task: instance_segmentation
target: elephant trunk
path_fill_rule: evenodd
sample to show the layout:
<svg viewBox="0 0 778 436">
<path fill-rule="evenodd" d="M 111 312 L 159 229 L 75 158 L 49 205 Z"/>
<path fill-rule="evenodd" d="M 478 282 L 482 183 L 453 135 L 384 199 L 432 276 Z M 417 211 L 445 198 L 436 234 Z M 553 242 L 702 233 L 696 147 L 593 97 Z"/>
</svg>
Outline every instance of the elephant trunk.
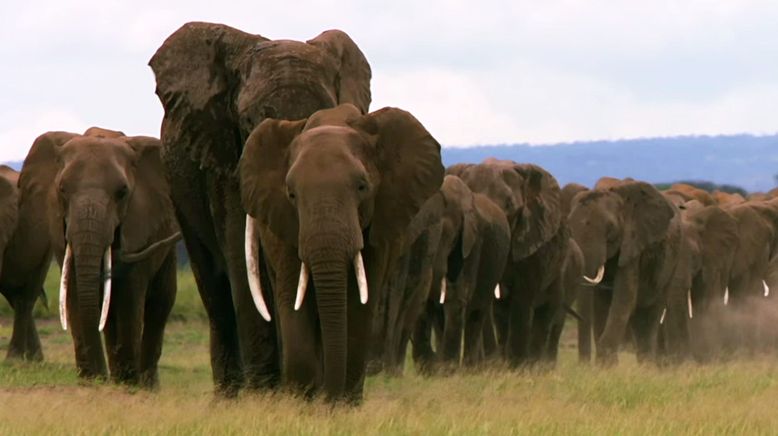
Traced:
<svg viewBox="0 0 778 436">
<path fill-rule="evenodd" d="M 101 291 L 104 255 L 110 243 L 111 233 L 105 227 L 105 208 L 95 202 L 76 206 L 78 218 L 69 220 L 67 231 L 68 241 L 72 247 L 75 288 L 75 299 L 78 315 L 77 322 L 73 324 L 74 334 L 79 334 L 82 348 L 77 357 L 82 377 L 104 376 L 107 374 L 99 328 L 101 313 Z"/>
<path fill-rule="evenodd" d="M 311 255 L 310 269 L 315 287 L 316 298 L 321 326 L 321 331 L 323 354 L 324 380 L 324 390 L 328 400 L 334 401 L 342 398 L 345 392 L 347 359 L 348 355 L 347 350 L 347 296 L 349 263 L 346 259 L 325 254 Z"/>
</svg>

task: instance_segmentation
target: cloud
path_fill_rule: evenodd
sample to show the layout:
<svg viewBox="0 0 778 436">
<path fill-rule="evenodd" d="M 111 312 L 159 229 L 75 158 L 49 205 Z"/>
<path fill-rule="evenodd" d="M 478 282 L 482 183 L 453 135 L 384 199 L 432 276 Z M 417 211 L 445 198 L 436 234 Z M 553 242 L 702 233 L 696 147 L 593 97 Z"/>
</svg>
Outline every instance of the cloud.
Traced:
<svg viewBox="0 0 778 436">
<path fill-rule="evenodd" d="M 778 2 L 770 0 L 618 0 L 487 0 L 475 2 L 463 0 L 416 2 L 400 0 L 385 4 L 352 0 L 279 2 L 182 0 L 69 0 L 29 0 L 0 3 L 1 58 L 15 60 L 0 65 L 0 161 L 23 158 L 26 151 L 14 144 L 29 143 L 42 131 L 57 128 L 79 131 L 86 125 L 102 125 L 132 133 L 157 135 L 162 114 L 147 61 L 165 38 L 186 21 L 196 20 L 222 22 L 242 30 L 274 38 L 310 39 L 328 27 L 346 30 L 366 54 L 374 70 L 374 108 L 390 104 L 411 110 L 444 145 L 522 142 L 544 143 L 573 140 L 683 134 L 762 133 L 778 131 L 775 121 L 778 81 L 778 43 L 774 30 L 778 15 Z"/>
</svg>

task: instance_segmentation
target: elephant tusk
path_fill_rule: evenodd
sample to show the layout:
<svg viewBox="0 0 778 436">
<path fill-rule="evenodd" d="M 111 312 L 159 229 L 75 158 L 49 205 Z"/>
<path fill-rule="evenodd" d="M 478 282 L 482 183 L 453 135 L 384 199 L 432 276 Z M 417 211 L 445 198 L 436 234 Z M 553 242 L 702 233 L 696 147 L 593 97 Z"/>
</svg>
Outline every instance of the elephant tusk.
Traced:
<svg viewBox="0 0 778 436">
<path fill-rule="evenodd" d="M 501 299 L 501 289 L 499 283 L 495 286 L 494 291 L 494 295 L 497 300 Z"/>
<path fill-rule="evenodd" d="M 59 308 L 60 322 L 63 330 L 67 330 L 68 326 L 67 313 L 67 299 L 68 285 L 70 273 L 70 266 L 72 259 L 72 251 L 70 243 L 67 243 L 63 261 L 60 283 L 59 296 Z"/>
<path fill-rule="evenodd" d="M 725 289 L 724 299 L 723 297 L 723 299 L 724 305 L 728 305 L 729 299 L 729 290 L 727 286 Z"/>
<path fill-rule="evenodd" d="M 599 284 L 602 280 L 604 276 L 605 267 L 603 263 L 598 269 L 596 277 L 594 279 L 590 278 L 585 275 L 583 276 L 585 280 L 589 283 L 594 285 Z"/>
<path fill-rule="evenodd" d="M 768 285 L 767 286 L 766 281 L 763 280 L 764 293 L 764 297 L 769 297 L 770 293 L 770 289 Z"/>
<path fill-rule="evenodd" d="M 664 308 L 660 318 L 660 324 L 661 326 L 664 322 L 667 310 L 667 308 Z"/>
<path fill-rule="evenodd" d="M 300 309 L 303 303 L 307 289 L 309 279 L 309 275 L 307 267 L 304 262 L 301 262 L 299 279 L 294 307 L 294 310 L 297 311 Z"/>
<path fill-rule="evenodd" d="M 103 267 L 105 276 L 104 285 L 104 293 L 99 324 L 98 330 L 102 332 L 106 323 L 110 305 L 112 282 L 111 276 L 112 264 L 112 258 L 111 247 L 110 244 L 107 248 L 103 257 Z"/>
<path fill-rule="evenodd" d="M 354 259 L 354 266 L 358 284 L 359 288 L 359 292 L 360 300 L 361 304 L 366 304 L 368 300 L 368 284 L 366 276 L 364 264 L 361 252 L 357 252 L 357 253 Z"/>
<path fill-rule="evenodd" d="M 265 301 L 263 295 L 260 277 L 258 235 L 256 229 L 256 220 L 247 213 L 246 218 L 245 239 L 244 244 L 247 275 L 252 298 L 254 303 L 262 318 L 269 322 L 271 321 L 271 316 Z"/>
<path fill-rule="evenodd" d="M 687 291 L 687 298 L 688 310 L 689 318 L 693 320 L 693 311 L 692 298 L 690 289 L 688 290 Z"/>
<path fill-rule="evenodd" d="M 445 277 L 441 279 L 441 288 L 440 293 L 439 304 L 444 304 L 446 299 L 446 294 L 447 286 Z"/>
</svg>

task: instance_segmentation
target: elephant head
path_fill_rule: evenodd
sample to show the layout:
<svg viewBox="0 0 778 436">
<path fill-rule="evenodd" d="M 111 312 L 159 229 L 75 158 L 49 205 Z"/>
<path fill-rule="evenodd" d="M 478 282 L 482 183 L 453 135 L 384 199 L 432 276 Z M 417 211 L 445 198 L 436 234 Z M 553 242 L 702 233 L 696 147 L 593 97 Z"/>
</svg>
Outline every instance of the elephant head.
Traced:
<svg viewBox="0 0 778 436">
<path fill-rule="evenodd" d="M 19 182 L 22 196 L 45 198 L 52 245 L 62 266 L 62 279 L 60 293 L 60 313 L 63 329 L 68 327 L 67 306 L 77 301 L 78 325 L 72 326 L 87 342 L 92 353 L 86 367 L 93 369 L 96 375 L 105 370 L 98 331 L 103 329 L 109 309 L 112 264 L 140 261 L 160 248 L 169 246 L 178 239 L 166 182 L 162 171 L 159 140 L 143 136 L 127 137 L 120 133 L 92 128 L 84 135 L 62 132 L 48 132 L 37 138 L 24 162 Z M 75 283 L 76 295 L 67 296 L 67 291 Z"/>
<path fill-rule="evenodd" d="M 561 199 L 560 203 L 562 206 L 562 213 L 564 217 L 568 217 L 571 210 L 574 197 L 580 192 L 584 192 L 589 190 L 588 188 L 582 185 L 575 183 L 568 183 L 562 188 L 561 193 Z"/>
<path fill-rule="evenodd" d="M 409 224 L 424 203 L 440 186 L 443 176 L 439 144 L 410 113 L 394 108 L 385 108 L 365 115 L 355 106 L 347 104 L 317 112 L 309 118 L 297 121 L 267 119 L 255 129 L 247 141 L 239 165 L 242 201 L 248 215 L 247 236 L 257 223 L 270 231 L 296 252 L 301 266 L 295 308 L 302 305 L 311 273 L 319 313 L 324 364 L 324 388 L 330 397 L 337 397 L 344 388 L 346 369 L 346 307 L 349 272 L 356 273 L 362 304 L 368 299 L 368 293 L 383 287 L 378 255 L 403 238 Z"/>
<path fill-rule="evenodd" d="M 330 108 L 342 103 L 350 103 L 366 114 L 371 99 L 370 86 L 371 71 L 366 59 L 354 42 L 343 31 L 329 30 L 306 42 L 286 40 L 270 40 L 261 36 L 249 34 L 221 24 L 191 22 L 184 25 L 170 36 L 157 51 L 149 62 L 157 81 L 156 92 L 166 110 L 161 133 L 163 143 L 185 148 L 193 160 L 209 170 L 231 174 L 235 169 L 245 141 L 254 128 L 265 118 L 293 120 L 306 118 L 319 109 Z"/>
<path fill-rule="evenodd" d="M 676 213 L 671 203 L 654 187 L 644 182 L 624 181 L 620 183 L 608 183 L 606 188 L 601 188 L 578 194 L 574 199 L 568 222 L 573 237 L 580 247 L 585 259 L 585 275 L 592 281 L 597 282 L 603 278 L 605 262 L 617 257 L 619 267 L 635 262 L 647 247 L 665 239 L 672 220 Z"/>
<path fill-rule="evenodd" d="M 495 203 L 505 213 L 511 228 L 511 259 L 518 261 L 531 255 L 558 233 L 562 220 L 562 208 L 560 202 L 561 193 L 556 179 L 544 169 L 532 164 L 518 164 L 512 161 L 494 159 L 490 158 L 479 164 L 459 164 L 449 167 L 447 174 L 459 176 L 473 192 L 483 194 Z"/>
</svg>

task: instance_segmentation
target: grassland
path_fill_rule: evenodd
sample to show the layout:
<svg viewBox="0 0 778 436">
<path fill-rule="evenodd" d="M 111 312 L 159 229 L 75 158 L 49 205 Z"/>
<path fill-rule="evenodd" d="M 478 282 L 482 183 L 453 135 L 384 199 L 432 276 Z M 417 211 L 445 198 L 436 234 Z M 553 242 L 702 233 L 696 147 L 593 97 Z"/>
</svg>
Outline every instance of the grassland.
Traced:
<svg viewBox="0 0 778 436">
<path fill-rule="evenodd" d="M 415 374 L 411 368 L 403 378 L 372 377 L 367 382 L 365 403 L 359 408 L 334 410 L 317 402 L 312 403 L 282 394 L 246 394 L 234 401 L 218 401 L 213 398 L 208 359 L 207 324 L 190 274 L 181 272 L 179 297 L 167 333 L 161 364 L 161 391 L 153 393 L 105 384 L 84 384 L 75 377 L 70 336 L 59 328 L 55 312 L 37 308 L 46 361 L 40 364 L 0 363 L 0 434 L 360 434 L 774 434 L 778 428 L 778 359 L 753 358 L 706 366 L 690 364 L 663 369 L 637 364 L 629 354 L 624 354 L 618 367 L 608 370 L 576 364 L 573 345 L 565 345 L 558 369 L 546 372 L 509 371 L 498 368 L 458 376 L 425 378 Z M 0 306 L 0 353 L 4 354 L 10 334 L 11 319 L 8 306 Z M 52 308 L 56 295 L 56 276 L 48 284 Z"/>
</svg>

